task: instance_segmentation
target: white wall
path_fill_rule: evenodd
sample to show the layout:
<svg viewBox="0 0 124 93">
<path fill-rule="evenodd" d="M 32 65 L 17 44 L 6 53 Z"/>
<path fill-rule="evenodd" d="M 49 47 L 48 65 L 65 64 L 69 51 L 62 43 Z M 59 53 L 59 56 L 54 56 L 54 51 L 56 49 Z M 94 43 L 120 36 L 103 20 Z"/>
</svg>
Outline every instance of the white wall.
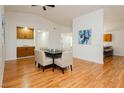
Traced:
<svg viewBox="0 0 124 93">
<path fill-rule="evenodd" d="M 61 35 L 63 33 L 72 33 L 72 31 L 70 27 L 58 26 L 54 29 L 54 30 L 49 33 L 49 43 L 48 43 L 50 48 L 62 48 Z"/>
<path fill-rule="evenodd" d="M 4 68 L 4 39 L 3 35 L 4 37 L 4 33 L 3 30 L 4 32 L 2 25 L 2 16 L 4 16 L 4 7 L 2 6 L 0 6 L 0 87 L 2 87 L 3 76 Z"/>
<path fill-rule="evenodd" d="M 93 62 L 94 62 L 98 63 L 103 64 L 103 18 L 104 14 L 103 16 L 104 13 L 102 9 L 97 11 L 96 11 L 83 16 L 78 17 L 73 20 L 73 55 L 74 57 L 86 60 Z M 92 44 L 90 45 L 82 45 L 78 44 L 78 31 L 82 29 L 92 29 L 92 34 L 91 38 L 92 40 Z"/>
<path fill-rule="evenodd" d="M 106 33 L 111 33 L 112 35 L 112 42 L 111 42 L 108 44 L 112 46 L 114 51 L 114 55 L 123 56 L 124 56 L 124 29 L 121 30 L 116 30 L 109 32 L 110 31 L 107 32 L 106 30 Z"/>
<path fill-rule="evenodd" d="M 112 41 L 110 42 L 104 42 L 104 46 L 112 46 L 114 51 L 114 55 L 120 56 L 124 56 L 124 29 L 121 29 L 117 30 L 110 30 L 112 31 L 105 30 L 104 33 L 107 34 L 109 33 L 112 34 Z"/>
<path fill-rule="evenodd" d="M 17 39 L 16 42 L 16 46 L 25 46 L 23 45 L 30 46 L 34 46 L 34 39 Z"/>
<path fill-rule="evenodd" d="M 55 28 L 51 31 L 44 31 L 38 32 L 36 37 L 38 37 L 38 48 L 48 48 L 55 49 L 53 48 L 58 49 L 62 49 L 63 44 L 62 46 L 62 40 L 61 35 L 64 34 L 72 33 L 71 28 L 70 27 L 56 26 L 56 28 Z"/>
<path fill-rule="evenodd" d="M 48 41 L 50 40 L 49 37 L 49 32 L 43 31 L 39 32 L 37 34 L 37 40 L 38 38 L 37 43 L 37 49 L 44 48 L 48 48 Z"/>
<path fill-rule="evenodd" d="M 72 50 L 72 33 L 62 33 L 61 36 L 62 48 L 62 50 Z"/>
<path fill-rule="evenodd" d="M 6 25 L 5 29 L 6 33 L 6 60 L 16 59 L 16 45 L 17 47 L 16 42 L 16 27 L 19 26 L 33 27 L 35 30 L 36 31 L 40 30 L 43 31 L 49 32 L 49 39 L 52 41 L 49 41 L 48 46 L 52 47 L 51 48 L 55 47 L 59 47 L 58 41 L 59 43 L 58 37 L 59 39 L 59 34 L 62 32 L 66 32 L 71 31 L 70 28 L 61 26 L 54 23 L 46 19 L 41 16 L 25 13 L 10 12 L 6 12 L 5 10 L 6 21 Z M 38 48 L 38 40 L 40 39 L 36 38 L 35 41 L 36 48 Z M 37 32 L 35 33 L 35 37 L 37 37 Z"/>
</svg>

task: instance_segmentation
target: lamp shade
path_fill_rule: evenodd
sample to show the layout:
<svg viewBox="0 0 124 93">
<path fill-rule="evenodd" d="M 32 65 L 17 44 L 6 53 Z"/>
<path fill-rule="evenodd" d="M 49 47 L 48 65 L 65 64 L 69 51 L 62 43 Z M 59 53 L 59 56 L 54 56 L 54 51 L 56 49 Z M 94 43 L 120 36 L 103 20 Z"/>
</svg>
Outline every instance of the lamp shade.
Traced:
<svg viewBox="0 0 124 93">
<path fill-rule="evenodd" d="M 111 42 L 112 40 L 112 34 L 104 34 L 104 41 L 107 42 Z"/>
</svg>

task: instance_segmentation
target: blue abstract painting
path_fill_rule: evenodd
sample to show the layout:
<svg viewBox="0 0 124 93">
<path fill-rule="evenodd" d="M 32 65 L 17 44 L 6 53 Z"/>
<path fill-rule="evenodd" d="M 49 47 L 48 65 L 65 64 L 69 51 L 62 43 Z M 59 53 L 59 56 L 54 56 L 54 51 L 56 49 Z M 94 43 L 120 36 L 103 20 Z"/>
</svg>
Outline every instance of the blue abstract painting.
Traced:
<svg viewBox="0 0 124 93">
<path fill-rule="evenodd" d="M 91 29 L 86 29 L 84 30 L 80 30 L 79 33 L 79 40 L 78 38 L 79 44 L 87 45 L 90 45 L 91 43 Z"/>
</svg>

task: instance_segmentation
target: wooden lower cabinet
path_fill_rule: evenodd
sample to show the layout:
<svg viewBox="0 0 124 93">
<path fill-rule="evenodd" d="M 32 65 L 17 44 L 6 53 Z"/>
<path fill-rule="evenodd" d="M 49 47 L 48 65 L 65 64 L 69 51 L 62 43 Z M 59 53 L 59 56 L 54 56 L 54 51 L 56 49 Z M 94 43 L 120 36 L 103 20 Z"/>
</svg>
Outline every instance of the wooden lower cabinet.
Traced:
<svg viewBox="0 0 124 93">
<path fill-rule="evenodd" d="M 22 57 L 33 56 L 34 55 L 34 51 L 35 47 L 17 47 L 17 58 Z"/>
<path fill-rule="evenodd" d="M 25 56 L 30 56 L 34 55 L 34 47 L 30 47 L 26 48 L 26 53 L 27 55 Z"/>
<path fill-rule="evenodd" d="M 25 57 L 26 55 L 26 48 L 24 47 L 17 47 L 17 58 L 20 57 Z"/>
</svg>

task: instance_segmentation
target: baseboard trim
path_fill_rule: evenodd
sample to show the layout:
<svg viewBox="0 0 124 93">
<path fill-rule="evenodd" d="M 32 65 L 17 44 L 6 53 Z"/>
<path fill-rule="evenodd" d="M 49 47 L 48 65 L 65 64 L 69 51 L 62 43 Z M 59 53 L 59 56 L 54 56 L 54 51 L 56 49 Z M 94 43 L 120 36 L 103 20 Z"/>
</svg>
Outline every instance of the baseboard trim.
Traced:
<svg viewBox="0 0 124 93">
<path fill-rule="evenodd" d="M 92 61 L 83 59 L 76 57 L 72 57 L 75 59 L 82 60 L 80 61 L 88 62 L 96 64 L 103 65 L 104 63 L 103 64 Z"/>
<path fill-rule="evenodd" d="M 112 56 L 120 57 L 124 57 L 123 55 L 114 55 Z"/>
<path fill-rule="evenodd" d="M 35 56 L 27 56 L 29 57 L 24 57 L 13 59 L 9 60 L 5 60 L 5 62 L 14 61 L 18 59 L 20 59 L 31 58 Z"/>
</svg>

